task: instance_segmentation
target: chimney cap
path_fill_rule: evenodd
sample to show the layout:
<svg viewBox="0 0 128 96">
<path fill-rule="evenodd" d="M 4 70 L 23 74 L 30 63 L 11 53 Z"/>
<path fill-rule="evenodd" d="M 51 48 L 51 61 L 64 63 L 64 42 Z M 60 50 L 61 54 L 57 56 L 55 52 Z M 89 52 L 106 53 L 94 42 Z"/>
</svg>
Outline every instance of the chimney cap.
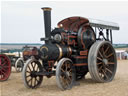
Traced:
<svg viewBox="0 0 128 96">
<path fill-rule="evenodd" d="M 49 7 L 42 7 L 41 9 L 45 11 L 51 11 L 53 9 Z"/>
</svg>

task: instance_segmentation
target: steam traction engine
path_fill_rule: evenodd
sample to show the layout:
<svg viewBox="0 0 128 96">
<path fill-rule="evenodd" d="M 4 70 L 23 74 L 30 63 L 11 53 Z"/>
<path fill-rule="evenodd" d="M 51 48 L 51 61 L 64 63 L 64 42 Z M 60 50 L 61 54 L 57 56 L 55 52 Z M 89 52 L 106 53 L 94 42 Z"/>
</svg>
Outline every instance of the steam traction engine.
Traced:
<svg viewBox="0 0 128 96">
<path fill-rule="evenodd" d="M 112 81 L 115 75 L 117 66 L 116 54 L 112 45 L 112 30 L 119 30 L 118 24 L 109 22 L 106 22 L 98 20 L 89 19 L 81 17 L 70 17 L 63 20 L 58 23 L 58 27 L 51 31 L 51 8 L 42 8 L 44 12 L 45 32 L 45 38 L 41 38 L 41 40 L 45 42 L 35 54 L 32 59 L 29 59 L 26 63 L 23 69 L 23 73 L 22 73 L 25 86 L 29 88 L 37 88 L 41 83 L 43 79 L 43 76 L 47 76 L 49 78 L 55 74 L 58 87 L 62 89 L 63 90 L 70 89 L 74 85 L 75 81 L 82 78 L 89 72 L 91 76 L 94 81 L 103 83 Z M 102 31 L 106 30 L 106 34 Z M 97 36 L 96 33 L 100 33 Z"/>
<path fill-rule="evenodd" d="M 27 46 L 23 47 L 22 55 L 23 56 L 17 59 L 15 64 L 15 68 L 17 72 L 21 72 L 23 70 L 24 64 L 27 60 L 31 58 L 31 56 L 34 56 L 35 55 L 35 51 L 36 53 L 38 49 L 36 47 L 32 46 L 29 46 L 25 45 Z"/>
</svg>

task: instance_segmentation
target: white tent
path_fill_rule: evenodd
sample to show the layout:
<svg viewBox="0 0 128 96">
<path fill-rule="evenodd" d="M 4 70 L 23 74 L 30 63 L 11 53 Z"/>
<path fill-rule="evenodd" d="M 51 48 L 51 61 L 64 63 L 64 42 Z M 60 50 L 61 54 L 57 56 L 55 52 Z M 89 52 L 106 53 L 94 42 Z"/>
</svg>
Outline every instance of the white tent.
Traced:
<svg viewBox="0 0 128 96">
<path fill-rule="evenodd" d="M 128 58 L 128 54 L 127 56 L 128 52 L 127 54 L 126 50 L 116 50 L 117 58 L 121 60 L 124 59 L 126 58 L 124 57 Z"/>
</svg>

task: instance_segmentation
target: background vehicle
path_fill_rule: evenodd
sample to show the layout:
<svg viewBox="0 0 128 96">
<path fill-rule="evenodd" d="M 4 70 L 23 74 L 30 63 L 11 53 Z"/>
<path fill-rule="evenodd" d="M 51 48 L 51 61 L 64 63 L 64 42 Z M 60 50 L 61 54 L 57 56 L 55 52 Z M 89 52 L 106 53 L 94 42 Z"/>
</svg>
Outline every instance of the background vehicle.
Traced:
<svg viewBox="0 0 128 96">
<path fill-rule="evenodd" d="M 37 52 L 37 48 L 32 46 L 29 46 L 25 45 L 27 46 L 23 47 L 22 55 L 23 56 L 17 59 L 15 64 L 15 68 L 17 72 L 21 72 L 23 69 L 23 67 L 27 60 L 31 58 L 31 56 L 34 56 L 35 52 L 36 50 Z"/>
<path fill-rule="evenodd" d="M 9 78 L 11 71 L 11 61 L 8 56 L 4 54 L 0 54 L 0 83 L 1 81 L 5 81 Z"/>
</svg>

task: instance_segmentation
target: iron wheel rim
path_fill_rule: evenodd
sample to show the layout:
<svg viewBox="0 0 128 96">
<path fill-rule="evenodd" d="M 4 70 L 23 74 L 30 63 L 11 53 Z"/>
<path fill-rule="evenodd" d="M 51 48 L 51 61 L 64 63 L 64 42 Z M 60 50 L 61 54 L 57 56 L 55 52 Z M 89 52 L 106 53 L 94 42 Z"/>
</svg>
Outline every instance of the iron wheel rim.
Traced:
<svg viewBox="0 0 128 96">
<path fill-rule="evenodd" d="M 67 58 L 64 58 L 60 60 L 57 66 L 56 78 L 58 87 L 62 89 L 63 90 L 71 89 L 73 85 L 73 83 L 75 80 L 75 70 L 73 66 L 71 65 L 73 64 L 71 60 Z"/>
<path fill-rule="evenodd" d="M 0 81 L 4 81 L 8 79 L 10 75 L 11 71 L 11 64 L 10 60 L 6 55 L 2 54 L 0 54 Z"/>
<path fill-rule="evenodd" d="M 28 88 L 32 88 L 33 89 L 38 87 L 41 83 L 43 79 L 43 76 L 34 74 L 37 72 L 40 72 L 41 70 L 41 65 L 39 61 L 34 60 L 30 60 L 27 64 L 25 68 L 23 70 L 23 75 L 25 86 Z"/>
</svg>

